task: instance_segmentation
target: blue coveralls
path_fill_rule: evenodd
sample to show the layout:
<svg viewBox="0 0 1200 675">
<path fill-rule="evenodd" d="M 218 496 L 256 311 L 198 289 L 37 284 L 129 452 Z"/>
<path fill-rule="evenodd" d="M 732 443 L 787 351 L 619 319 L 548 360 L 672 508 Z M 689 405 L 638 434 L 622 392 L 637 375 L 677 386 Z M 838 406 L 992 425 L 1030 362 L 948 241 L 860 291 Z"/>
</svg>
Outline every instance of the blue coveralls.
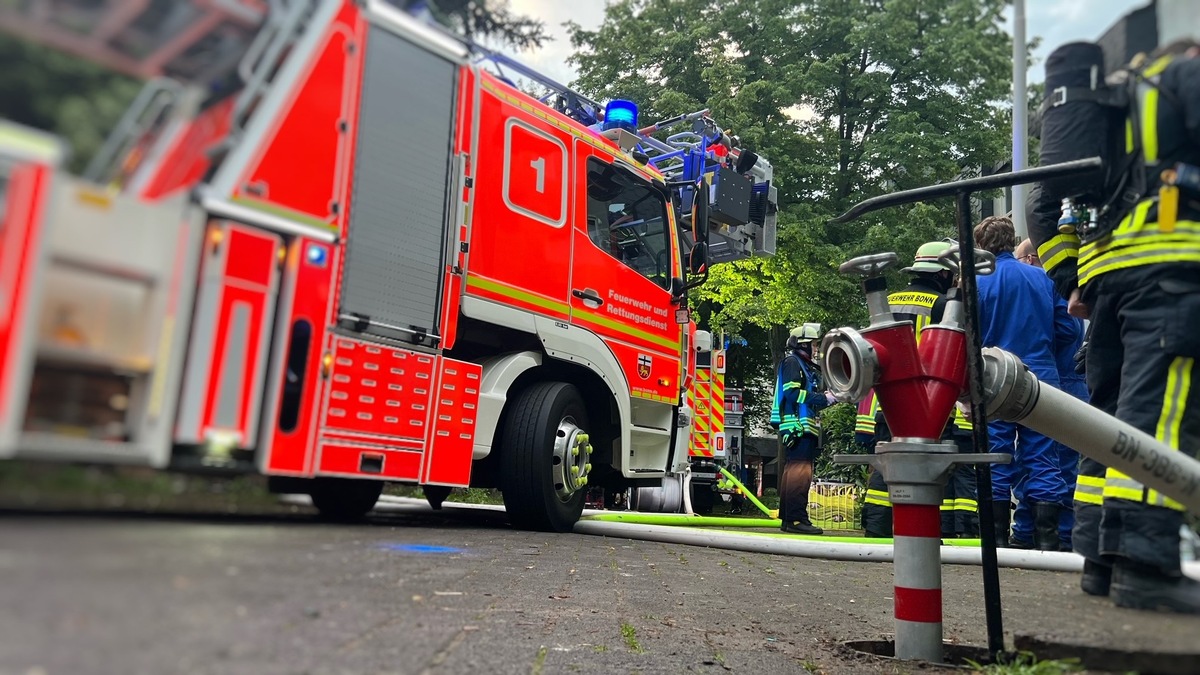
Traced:
<svg viewBox="0 0 1200 675">
<path fill-rule="evenodd" d="M 1090 400 L 1085 376 L 1075 371 L 1075 355 L 1082 346 L 1085 338 L 1084 320 L 1071 317 L 1078 331 L 1078 338 L 1057 351 L 1056 358 L 1061 390 L 1085 402 Z M 1018 503 L 1014 518 L 1013 532 L 1029 536 L 1016 536 L 1023 541 L 1029 542 L 1033 528 L 1033 515 L 1024 498 L 1025 485 L 1023 479 L 1014 490 Z M 1070 490 L 1074 490 L 1079 472 L 1079 452 L 1058 442 L 1059 459 L 1063 478 Z M 1073 499 L 1068 498 L 1060 512 L 1059 533 L 1061 543 L 1069 550 L 1072 542 L 1071 535 L 1075 520 Z"/>
<path fill-rule="evenodd" d="M 1055 387 L 1060 387 L 1056 354 L 1077 339 L 1078 328 L 1067 312 L 1066 303 L 1056 295 L 1052 282 L 1041 269 L 1018 262 L 1010 251 L 997 254 L 995 273 L 978 278 L 979 307 L 983 345 L 1001 348 L 1018 356 L 1041 381 Z M 992 464 L 993 500 L 1007 502 L 1018 478 L 1025 474 L 1023 502 L 1069 504 L 1072 489 L 1063 478 L 1057 445 L 1055 441 L 1037 432 L 1009 422 L 994 421 L 989 423 L 990 451 L 1014 453 L 1012 464 Z M 1013 538 L 1025 541 L 1033 541 L 1031 518 L 1024 532 L 1014 526 Z"/>
</svg>

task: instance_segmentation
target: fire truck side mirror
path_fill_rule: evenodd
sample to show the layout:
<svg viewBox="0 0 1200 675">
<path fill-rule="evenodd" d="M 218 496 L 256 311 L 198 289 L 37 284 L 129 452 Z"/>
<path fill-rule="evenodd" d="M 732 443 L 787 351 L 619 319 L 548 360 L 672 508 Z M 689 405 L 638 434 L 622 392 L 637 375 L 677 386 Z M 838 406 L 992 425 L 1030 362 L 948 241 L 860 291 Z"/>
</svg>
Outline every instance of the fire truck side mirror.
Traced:
<svg viewBox="0 0 1200 675">
<path fill-rule="evenodd" d="M 693 234 L 693 241 L 697 243 L 707 243 L 709 235 L 710 201 L 709 185 L 703 176 L 695 184 L 693 192 L 691 222 Z"/>
<path fill-rule="evenodd" d="M 670 281 L 670 291 L 673 298 L 678 299 L 683 297 L 687 289 L 686 286 L 686 282 L 681 277 L 673 277 Z"/>
<path fill-rule="evenodd" d="M 699 277 L 688 285 L 689 288 L 701 285 L 708 279 L 708 249 L 710 206 L 710 195 L 709 184 L 705 177 L 701 176 L 694 185 L 693 192 L 691 221 L 694 243 L 689 254 L 688 269 L 690 273 Z"/>
</svg>

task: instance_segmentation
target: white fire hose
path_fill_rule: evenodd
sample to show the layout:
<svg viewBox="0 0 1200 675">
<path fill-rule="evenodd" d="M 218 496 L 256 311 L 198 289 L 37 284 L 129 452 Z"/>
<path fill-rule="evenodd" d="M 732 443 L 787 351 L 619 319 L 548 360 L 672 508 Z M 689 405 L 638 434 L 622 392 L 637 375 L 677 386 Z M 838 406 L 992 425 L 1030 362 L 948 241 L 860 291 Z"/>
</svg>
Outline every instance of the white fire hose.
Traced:
<svg viewBox="0 0 1200 675">
<path fill-rule="evenodd" d="M 1200 462 L 1184 453 L 1076 398 L 1039 381 L 1017 357 L 1000 349 L 984 348 L 984 405 L 988 417 L 1017 423 L 1039 432 L 1107 466 L 1113 468 L 1177 501 L 1193 512 L 1200 512 Z"/>
</svg>

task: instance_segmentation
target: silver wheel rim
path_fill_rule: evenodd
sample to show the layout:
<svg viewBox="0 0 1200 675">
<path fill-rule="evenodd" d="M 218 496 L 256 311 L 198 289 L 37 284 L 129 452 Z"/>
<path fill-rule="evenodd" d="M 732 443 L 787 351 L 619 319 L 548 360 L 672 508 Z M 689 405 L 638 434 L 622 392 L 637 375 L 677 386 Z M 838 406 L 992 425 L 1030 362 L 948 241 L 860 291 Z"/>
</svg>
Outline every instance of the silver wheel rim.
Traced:
<svg viewBox="0 0 1200 675">
<path fill-rule="evenodd" d="M 576 420 L 570 416 L 565 416 L 560 422 L 556 430 L 552 460 L 551 472 L 554 489 L 559 499 L 564 502 L 568 501 L 580 490 L 586 487 L 591 469 L 590 461 L 593 450 L 588 434 L 576 424 Z"/>
</svg>

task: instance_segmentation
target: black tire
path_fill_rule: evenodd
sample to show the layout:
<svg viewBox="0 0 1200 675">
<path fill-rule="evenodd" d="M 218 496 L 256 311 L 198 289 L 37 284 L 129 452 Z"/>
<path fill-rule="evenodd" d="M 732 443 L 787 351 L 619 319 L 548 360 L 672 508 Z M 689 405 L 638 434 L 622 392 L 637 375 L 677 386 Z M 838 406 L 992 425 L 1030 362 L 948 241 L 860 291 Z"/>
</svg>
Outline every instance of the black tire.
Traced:
<svg viewBox="0 0 1200 675">
<path fill-rule="evenodd" d="M 581 516 L 586 492 L 585 486 L 572 485 L 572 479 L 558 480 L 569 468 L 566 462 L 556 461 L 556 442 L 571 442 L 588 428 L 588 417 L 582 398 L 574 385 L 560 382 L 535 383 L 511 401 L 501 439 L 501 482 L 506 510 L 511 524 L 520 529 L 559 532 L 569 532 Z M 575 429 L 564 436 L 559 435 L 564 426 Z"/>
<path fill-rule="evenodd" d="M 694 483 L 691 485 L 692 493 L 692 506 L 694 513 L 702 515 L 708 515 L 712 514 L 716 496 L 711 485 Z"/>
<path fill-rule="evenodd" d="M 316 478 L 309 492 L 314 505 L 318 510 L 322 518 L 339 522 L 358 521 L 374 508 L 381 494 L 384 485 L 384 481 L 346 479 L 338 478 Z"/>
<path fill-rule="evenodd" d="M 448 498 L 451 493 L 453 488 L 448 486 L 434 485 L 423 485 L 422 490 L 425 497 L 430 506 L 435 510 L 441 510 L 443 502 Z"/>
</svg>

